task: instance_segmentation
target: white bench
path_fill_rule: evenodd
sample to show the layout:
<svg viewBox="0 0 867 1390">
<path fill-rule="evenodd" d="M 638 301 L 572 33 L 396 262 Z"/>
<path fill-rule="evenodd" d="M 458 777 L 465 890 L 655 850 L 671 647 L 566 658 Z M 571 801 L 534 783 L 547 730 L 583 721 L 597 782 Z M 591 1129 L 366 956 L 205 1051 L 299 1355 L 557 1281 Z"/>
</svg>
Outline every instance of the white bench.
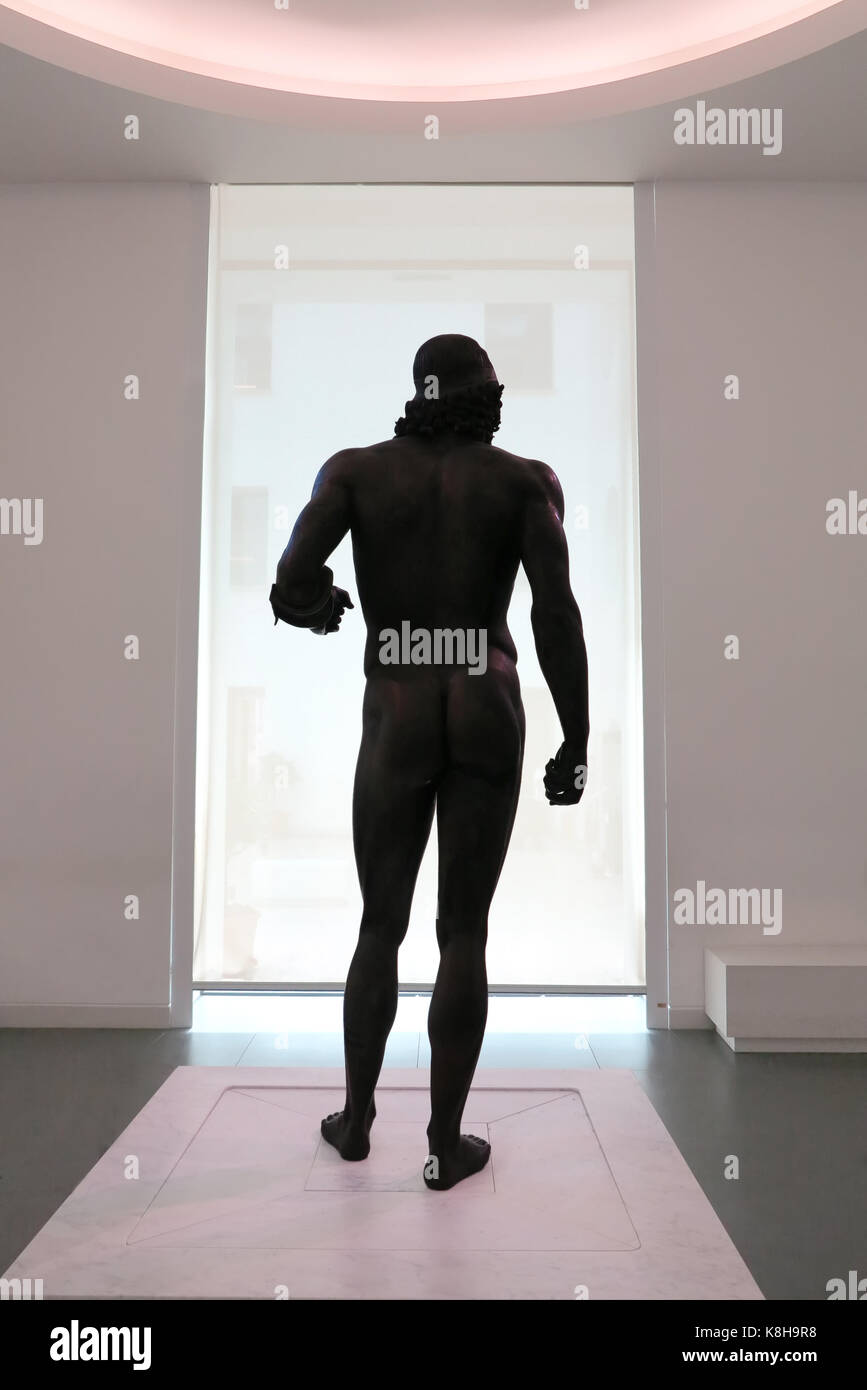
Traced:
<svg viewBox="0 0 867 1390">
<path fill-rule="evenodd" d="M 867 946 L 767 946 L 705 948 L 705 1011 L 719 1033 L 734 1051 L 867 1052 Z"/>
</svg>

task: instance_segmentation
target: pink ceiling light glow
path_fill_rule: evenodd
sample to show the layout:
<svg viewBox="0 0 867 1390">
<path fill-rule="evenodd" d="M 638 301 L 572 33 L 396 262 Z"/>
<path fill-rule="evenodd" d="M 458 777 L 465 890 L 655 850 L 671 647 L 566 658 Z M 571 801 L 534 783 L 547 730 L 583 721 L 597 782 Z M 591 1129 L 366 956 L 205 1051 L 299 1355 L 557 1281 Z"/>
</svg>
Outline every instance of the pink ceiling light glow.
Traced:
<svg viewBox="0 0 867 1390">
<path fill-rule="evenodd" d="M 40 5 L 14 0 L 0 6 L 0 41 L 77 71 L 145 89 L 121 67 L 94 72 L 93 50 L 238 87 L 371 101 L 476 101 L 565 92 L 620 83 L 743 48 L 773 35 L 788 34 L 777 61 L 787 61 L 853 32 L 867 23 L 864 0 L 653 0 L 588 0 L 588 9 L 576 8 L 576 0 L 288 0 L 288 9 L 277 9 L 273 0 L 47 0 Z M 65 51 L 58 35 L 73 43 Z"/>
</svg>

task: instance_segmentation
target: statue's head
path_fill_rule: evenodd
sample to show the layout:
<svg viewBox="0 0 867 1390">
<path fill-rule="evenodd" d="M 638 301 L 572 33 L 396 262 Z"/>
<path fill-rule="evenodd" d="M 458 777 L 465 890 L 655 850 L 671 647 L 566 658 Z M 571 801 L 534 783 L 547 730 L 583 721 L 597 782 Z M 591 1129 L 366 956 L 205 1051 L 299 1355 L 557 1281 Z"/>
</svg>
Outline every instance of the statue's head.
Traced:
<svg viewBox="0 0 867 1390">
<path fill-rule="evenodd" d="M 444 430 L 454 430 L 470 438 L 490 443 L 500 423 L 501 398 L 503 390 L 485 350 L 472 338 L 458 334 L 443 334 L 427 340 L 417 351 L 413 364 L 414 397 L 405 404 L 405 415 L 395 423 L 395 435 L 417 434 L 431 437 Z"/>
</svg>

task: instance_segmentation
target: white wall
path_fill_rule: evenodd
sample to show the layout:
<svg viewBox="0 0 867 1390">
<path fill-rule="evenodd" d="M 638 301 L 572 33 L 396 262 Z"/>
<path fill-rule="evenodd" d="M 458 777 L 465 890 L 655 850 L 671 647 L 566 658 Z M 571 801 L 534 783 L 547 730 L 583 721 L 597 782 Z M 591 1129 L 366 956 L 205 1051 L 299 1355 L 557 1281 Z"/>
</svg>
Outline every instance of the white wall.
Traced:
<svg viewBox="0 0 867 1390">
<path fill-rule="evenodd" d="M 646 713 L 665 706 L 664 727 L 646 724 L 648 846 L 668 844 L 668 883 L 648 857 L 649 937 L 665 936 L 665 904 L 683 886 L 783 888 L 782 929 L 672 926 L 668 972 L 652 972 L 650 1011 L 670 1002 L 676 1025 L 703 1021 L 702 951 L 707 941 L 757 941 L 768 945 L 867 941 L 865 831 L 867 649 L 864 641 L 865 537 L 826 535 L 826 502 L 863 483 L 867 194 L 863 184 L 750 184 L 661 183 L 641 198 L 656 224 L 640 221 L 638 252 L 639 424 Z M 184 1021 L 187 1000 L 170 983 L 190 978 L 192 769 L 208 203 L 208 186 L 52 184 L 0 188 L 0 411 L 3 469 L 0 497 L 44 497 L 44 541 L 27 547 L 20 536 L 0 535 L 2 779 L 0 818 L 0 1024 L 74 1021 L 147 1025 Z M 122 378 L 131 371 L 141 376 L 142 400 L 125 402 Z M 741 400 L 723 400 L 723 376 L 740 375 Z M 141 637 L 141 661 L 123 660 L 123 637 Z M 125 921 L 123 899 L 138 892 L 142 917 Z M 722 659 L 728 633 L 742 641 L 739 662 Z M 172 899 L 172 810 L 177 824 L 174 913 Z M 667 784 L 667 827 L 660 813 Z"/>
<path fill-rule="evenodd" d="M 93 1023 L 145 1026 L 183 1022 L 189 1011 L 189 986 L 172 992 L 172 950 L 178 981 L 189 980 L 192 927 L 192 780 L 208 213 L 207 184 L 22 184 L 0 188 L 0 414 L 3 498 L 43 498 L 43 542 L 27 546 L 21 533 L 0 535 L 2 794 L 0 802 L 0 1024 Z M 125 660 L 124 639 L 132 633 L 140 640 L 140 660 Z M 140 378 L 140 400 L 123 398 L 128 373 Z M 125 897 L 139 897 L 139 919 L 125 917 Z M 173 885 L 172 816 L 178 821 Z"/>
<path fill-rule="evenodd" d="M 643 198 L 638 260 L 639 424 L 643 523 L 661 495 L 661 547 L 650 537 L 650 573 L 645 576 L 645 669 L 651 671 L 651 704 L 664 678 L 669 910 L 679 887 L 782 888 L 782 930 L 771 936 L 760 925 L 696 926 L 670 924 L 669 984 L 657 973 L 649 1010 L 669 1001 L 673 1027 L 703 1023 L 703 948 L 709 943 L 790 944 L 867 943 L 867 782 L 865 597 L 867 593 L 867 535 L 830 536 L 826 531 L 826 503 L 855 489 L 867 498 L 864 446 L 867 190 L 863 184 L 662 183 Z M 648 748 L 648 817 L 654 815 L 659 744 Z M 725 401 L 722 381 L 731 372 L 740 377 L 740 400 Z M 740 638 L 740 660 L 724 660 L 724 638 Z M 659 625 L 664 633 L 661 652 L 649 649 Z M 650 905 L 658 932 L 659 893 Z"/>
</svg>

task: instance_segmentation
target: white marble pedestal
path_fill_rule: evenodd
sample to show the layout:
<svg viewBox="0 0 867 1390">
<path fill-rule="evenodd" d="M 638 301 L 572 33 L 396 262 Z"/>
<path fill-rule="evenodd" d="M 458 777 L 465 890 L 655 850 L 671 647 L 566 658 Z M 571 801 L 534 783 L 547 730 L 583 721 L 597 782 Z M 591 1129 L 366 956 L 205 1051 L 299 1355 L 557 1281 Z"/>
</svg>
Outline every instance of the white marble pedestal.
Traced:
<svg viewBox="0 0 867 1390">
<path fill-rule="evenodd" d="M 382 1073 L 370 1158 L 347 1164 L 319 1136 L 319 1119 L 343 1105 L 342 1072 L 332 1069 L 178 1068 L 9 1269 L 6 1277 L 42 1278 L 45 1298 L 536 1299 L 759 1299 L 761 1293 L 633 1074 L 614 1070 L 477 1072 L 462 1128 L 490 1139 L 493 1159 L 485 1170 L 446 1193 L 428 1192 L 422 1181 L 428 1114 L 427 1073 L 414 1069 Z"/>
</svg>

